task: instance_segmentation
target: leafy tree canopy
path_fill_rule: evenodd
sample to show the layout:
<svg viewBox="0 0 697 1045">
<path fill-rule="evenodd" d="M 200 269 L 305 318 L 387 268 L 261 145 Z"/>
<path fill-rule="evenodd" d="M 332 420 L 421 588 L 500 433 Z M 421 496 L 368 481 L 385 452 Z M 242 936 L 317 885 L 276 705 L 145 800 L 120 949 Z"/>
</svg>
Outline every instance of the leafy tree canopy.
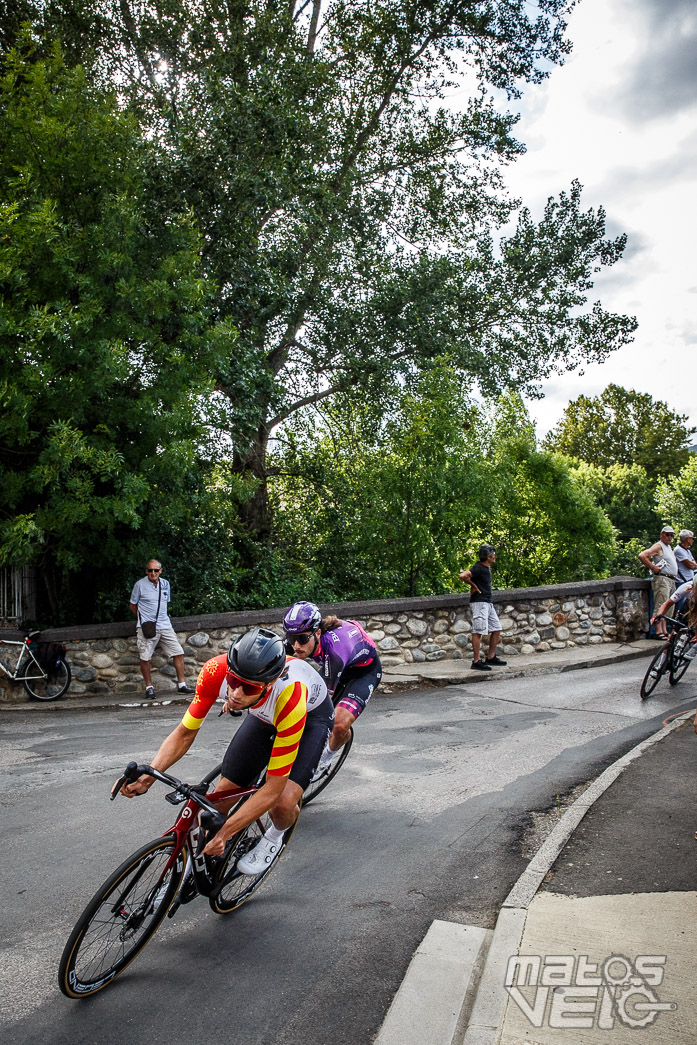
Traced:
<svg viewBox="0 0 697 1045">
<path fill-rule="evenodd" d="M 40 562 L 44 567 L 56 621 L 62 613 L 80 619 L 92 613 L 93 586 L 108 584 L 108 574 L 127 558 L 130 538 L 144 526 L 155 501 L 163 517 L 181 518 L 187 502 L 179 481 L 193 466 L 202 429 L 198 418 L 198 397 L 211 389 L 210 371 L 220 354 L 229 355 L 235 332 L 223 323 L 211 328 L 211 290 L 201 271 L 199 238 L 187 214 L 153 223 L 148 172 L 158 162 L 157 147 L 143 138 L 132 116 L 122 113 L 113 96 L 91 86 L 80 68 L 67 70 L 56 47 L 46 59 L 12 50 L 4 61 L 0 83 L 0 185 L 0 476 L 4 495 L 0 512 L 0 564 Z M 63 581 L 81 569 L 80 603 L 72 602 Z"/>
<path fill-rule="evenodd" d="M 658 485 L 657 504 L 662 521 L 670 520 L 677 532 L 684 527 L 697 533 L 697 455 L 692 453 L 678 475 L 669 476 Z"/>
<path fill-rule="evenodd" d="M 523 0 L 316 0 L 305 2 L 172 0 L 165 6 L 134 0 L 36 0 L 37 24 L 61 35 L 70 52 L 119 89 L 143 125 L 166 149 L 158 195 L 163 213 L 192 208 L 204 240 L 203 263 L 217 285 L 216 316 L 233 322 L 241 334 L 227 358 L 213 372 L 241 469 L 249 468 L 262 480 L 248 520 L 260 535 L 270 526 L 264 503 L 267 441 L 273 428 L 307 406 L 340 394 L 354 395 L 427 366 L 437 356 L 447 352 L 463 379 L 476 380 L 489 396 L 511 384 L 529 390 L 553 370 L 601 358 L 631 338 L 634 321 L 587 302 L 595 271 L 621 257 L 625 237 L 606 240 L 603 209 L 583 212 L 577 183 L 550 203 L 538 221 L 505 194 L 500 169 L 524 150 L 513 134 L 515 119 L 498 100 L 517 96 L 525 82 L 539 82 L 570 49 L 563 35 L 571 2 L 539 0 L 533 9 Z M 444 97 L 465 75 L 473 82 L 472 96 L 462 112 L 448 110 Z M 510 221 L 513 232 L 497 242 L 498 229 Z"/>
<path fill-rule="evenodd" d="M 615 464 L 605 467 L 581 461 L 571 462 L 573 477 L 581 487 L 593 496 L 596 502 L 608 516 L 618 532 L 618 539 L 625 541 L 635 537 L 643 541 L 642 547 L 650 540 L 655 540 L 660 528 L 661 520 L 656 508 L 656 483 L 648 475 L 645 468 L 638 464 Z"/>
<path fill-rule="evenodd" d="M 545 441 L 545 447 L 605 468 L 617 464 L 642 466 L 651 479 L 677 474 L 689 458 L 689 445 L 696 429 L 687 425 L 688 417 L 672 411 L 665 402 L 654 399 L 650 396 L 611 383 L 599 397 L 581 396 L 568 405 L 561 420 Z"/>
<path fill-rule="evenodd" d="M 439 360 L 422 378 L 393 401 L 389 420 L 380 420 L 348 401 L 336 414 L 327 411 L 313 438 L 308 440 L 305 426 L 291 435 L 276 457 L 279 474 L 272 487 L 275 510 L 275 540 L 301 563 L 313 563 L 345 598 L 390 597 L 455 590 L 459 585 L 457 573 L 474 560 L 482 541 L 494 542 L 498 551 L 497 585 L 513 587 L 603 576 L 616 550 L 612 525 L 561 457 L 537 450 L 533 428 L 520 397 L 510 393 L 485 414 L 473 409 L 449 360 Z"/>
</svg>

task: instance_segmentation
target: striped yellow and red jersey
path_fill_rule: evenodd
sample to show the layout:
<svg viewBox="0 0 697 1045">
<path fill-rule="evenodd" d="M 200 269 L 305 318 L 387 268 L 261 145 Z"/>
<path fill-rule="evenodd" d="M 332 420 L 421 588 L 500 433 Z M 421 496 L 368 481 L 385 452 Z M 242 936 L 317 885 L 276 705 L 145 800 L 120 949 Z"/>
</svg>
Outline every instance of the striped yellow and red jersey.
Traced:
<svg viewBox="0 0 697 1045">
<path fill-rule="evenodd" d="M 289 658 L 283 673 L 266 695 L 249 709 L 249 713 L 275 728 L 276 734 L 267 772 L 271 776 L 288 776 L 295 760 L 307 715 L 327 698 L 327 686 L 314 668 L 298 659 Z M 203 666 L 198 678 L 194 697 L 181 721 L 187 729 L 197 730 L 219 696 L 225 696 L 226 687 L 227 657 L 223 654 L 206 662 Z"/>
</svg>

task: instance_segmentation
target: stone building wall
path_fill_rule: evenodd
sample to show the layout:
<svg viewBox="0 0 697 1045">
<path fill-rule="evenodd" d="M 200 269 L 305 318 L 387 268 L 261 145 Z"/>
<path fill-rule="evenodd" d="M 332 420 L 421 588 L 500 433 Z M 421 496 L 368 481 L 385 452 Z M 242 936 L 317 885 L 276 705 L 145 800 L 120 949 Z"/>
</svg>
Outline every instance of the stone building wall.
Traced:
<svg viewBox="0 0 697 1045">
<path fill-rule="evenodd" d="M 507 657 L 583 645 L 632 640 L 642 636 L 648 627 L 649 581 L 620 577 L 605 580 L 494 592 L 494 604 L 502 624 L 501 652 Z M 323 611 L 359 620 L 375 640 L 384 665 L 471 657 L 471 625 L 468 595 L 461 594 L 322 606 Z M 135 640 L 135 623 L 45 631 L 44 637 L 65 641 L 73 676 L 70 694 L 106 693 L 139 694 L 144 690 Z M 172 619 L 184 651 L 187 676 L 192 681 L 207 658 L 226 651 L 233 639 L 252 626 L 262 625 L 280 633 L 283 609 Z M 152 661 L 154 686 L 161 691 L 172 688 L 175 677 L 173 666 L 156 652 Z M 23 690 L 0 681 L 0 700 L 24 700 Z M 18 633 L 3 632 L 9 637 L 19 637 Z"/>
</svg>

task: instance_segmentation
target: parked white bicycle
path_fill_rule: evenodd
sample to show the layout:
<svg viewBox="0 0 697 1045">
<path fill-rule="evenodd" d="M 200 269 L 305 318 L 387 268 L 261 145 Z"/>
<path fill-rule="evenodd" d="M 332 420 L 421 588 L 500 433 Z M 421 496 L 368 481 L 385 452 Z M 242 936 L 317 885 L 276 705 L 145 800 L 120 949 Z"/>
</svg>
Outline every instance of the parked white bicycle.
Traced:
<svg viewBox="0 0 697 1045">
<path fill-rule="evenodd" d="M 0 638 L 0 647 L 15 647 L 14 652 L 19 655 L 12 669 L 0 655 L 0 672 L 12 682 L 21 682 L 30 697 L 43 701 L 50 701 L 58 699 L 68 690 L 71 680 L 71 670 L 64 658 L 65 648 L 62 644 L 54 642 L 41 642 L 38 638 L 40 631 L 32 631 L 21 641 Z"/>
</svg>

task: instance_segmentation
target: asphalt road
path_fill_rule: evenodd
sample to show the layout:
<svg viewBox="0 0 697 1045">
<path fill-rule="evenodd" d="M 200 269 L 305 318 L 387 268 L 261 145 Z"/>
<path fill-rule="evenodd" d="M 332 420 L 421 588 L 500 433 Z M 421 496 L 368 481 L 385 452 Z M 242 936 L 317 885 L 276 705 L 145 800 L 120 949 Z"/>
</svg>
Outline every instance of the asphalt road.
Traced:
<svg viewBox="0 0 697 1045">
<path fill-rule="evenodd" d="M 656 729 L 670 712 L 694 705 L 697 694 L 690 672 L 675 690 L 662 683 L 650 701 L 641 703 L 637 690 L 646 665 L 643 659 L 602 669 L 375 698 L 358 727 L 355 748 L 337 781 L 305 812 L 287 855 L 257 897 L 231 917 L 216 916 L 203 899 L 179 910 L 117 982 L 90 1000 L 72 1003 L 57 992 L 56 971 L 63 944 L 76 918 L 97 886 L 126 855 L 171 824 L 175 813 L 155 789 L 142 800 L 108 802 L 109 786 L 127 760 L 146 761 L 181 714 L 181 708 L 46 714 L 6 713 L 0 752 L 0 802 L 3 808 L 3 858 L 1 864 L 3 990 L 0 1019 L 18 1044 L 79 1045 L 146 1041 L 151 1045 L 194 1045 L 216 1041 L 237 1045 L 367 1045 L 376 1033 L 413 953 L 434 918 L 492 926 L 504 897 L 527 863 L 526 842 L 535 811 L 554 810 L 564 797 Z M 194 781 L 218 760 L 231 730 L 229 720 L 212 717 L 177 772 Z"/>
</svg>

